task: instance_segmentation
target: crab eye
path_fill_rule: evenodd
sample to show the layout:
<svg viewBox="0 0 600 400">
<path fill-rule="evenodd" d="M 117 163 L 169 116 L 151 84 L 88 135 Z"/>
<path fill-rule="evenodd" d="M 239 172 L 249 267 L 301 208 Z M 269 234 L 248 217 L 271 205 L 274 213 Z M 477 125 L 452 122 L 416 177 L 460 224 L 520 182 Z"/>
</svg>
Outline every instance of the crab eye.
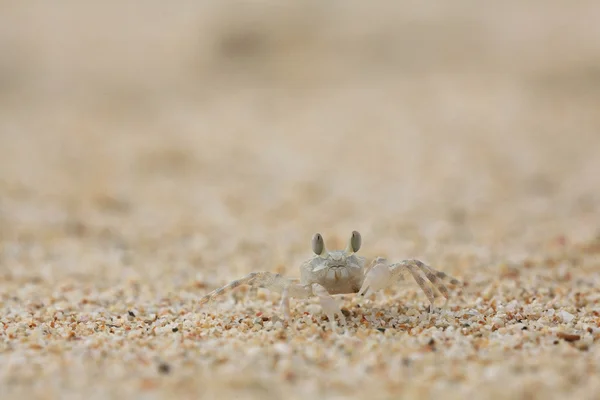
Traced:
<svg viewBox="0 0 600 400">
<path fill-rule="evenodd" d="M 353 252 L 358 252 L 361 246 L 361 236 L 359 232 L 357 231 L 353 231 L 350 240 L 350 247 Z"/>
<path fill-rule="evenodd" d="M 317 233 L 313 236 L 312 241 L 312 248 L 313 252 L 317 255 L 321 255 L 323 253 L 324 249 L 324 241 L 322 235 L 318 233 Z"/>
</svg>

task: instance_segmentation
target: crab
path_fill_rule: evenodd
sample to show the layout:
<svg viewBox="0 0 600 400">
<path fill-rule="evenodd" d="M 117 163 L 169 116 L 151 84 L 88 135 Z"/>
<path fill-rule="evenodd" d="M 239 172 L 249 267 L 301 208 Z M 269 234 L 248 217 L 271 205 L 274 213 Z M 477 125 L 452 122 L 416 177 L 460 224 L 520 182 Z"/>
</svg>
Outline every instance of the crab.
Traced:
<svg viewBox="0 0 600 400">
<path fill-rule="evenodd" d="M 331 295 L 348 294 L 357 294 L 361 296 L 367 296 L 376 292 L 393 286 L 399 281 L 404 280 L 407 272 L 411 274 L 430 302 L 430 312 L 434 311 L 435 299 L 441 294 L 445 299 L 444 307 L 449 299 L 449 290 L 444 283 L 456 286 L 461 284 L 458 280 L 415 259 L 410 259 L 390 264 L 385 258 L 376 257 L 367 268 L 365 258 L 356 254 L 361 247 L 362 238 L 359 232 L 353 231 L 344 250 L 327 250 L 323 237 L 319 232 L 314 235 L 311 242 L 313 256 L 300 265 L 300 279 L 288 278 L 277 273 L 267 272 L 253 272 L 242 278 L 234 281 L 209 293 L 200 299 L 199 304 L 204 304 L 244 284 L 257 288 L 262 288 L 281 294 L 281 311 L 286 321 L 291 318 L 290 305 L 290 298 L 307 299 L 315 296 L 319 298 L 322 308 L 334 328 L 335 315 L 339 316 L 341 326 L 346 324 L 340 307 Z"/>
</svg>

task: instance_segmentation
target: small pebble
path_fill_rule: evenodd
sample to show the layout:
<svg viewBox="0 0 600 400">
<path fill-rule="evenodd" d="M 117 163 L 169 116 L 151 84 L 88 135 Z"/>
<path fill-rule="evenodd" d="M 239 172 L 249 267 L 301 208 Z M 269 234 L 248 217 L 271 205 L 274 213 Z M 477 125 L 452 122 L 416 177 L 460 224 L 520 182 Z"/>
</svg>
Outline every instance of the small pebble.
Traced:
<svg viewBox="0 0 600 400">
<path fill-rule="evenodd" d="M 166 374 L 165 375 L 170 373 L 171 369 L 170 365 L 166 363 L 161 363 L 158 365 L 158 369 L 159 373 L 164 374 Z"/>
<path fill-rule="evenodd" d="M 568 323 L 572 321 L 575 317 L 575 316 L 566 311 L 562 310 L 559 314 L 563 322 Z"/>
</svg>

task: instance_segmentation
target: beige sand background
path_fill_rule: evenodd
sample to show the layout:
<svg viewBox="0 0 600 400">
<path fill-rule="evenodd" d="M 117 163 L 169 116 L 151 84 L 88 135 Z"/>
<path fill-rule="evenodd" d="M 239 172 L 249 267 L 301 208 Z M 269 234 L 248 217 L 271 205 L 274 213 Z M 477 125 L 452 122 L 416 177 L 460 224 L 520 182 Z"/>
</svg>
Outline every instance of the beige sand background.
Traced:
<svg viewBox="0 0 600 400">
<path fill-rule="evenodd" d="M 301 2 L 294 6 L 276 2 L 37 2 L 0 2 L 0 397 L 64 399 L 145 398 L 395 399 L 400 398 L 597 398 L 600 392 L 600 257 L 600 6 L 597 1 L 413 2 Z M 321 231 L 330 247 L 342 247 L 353 228 L 362 232 L 365 257 L 386 256 L 392 260 L 416 257 L 464 281 L 443 313 L 427 316 L 427 300 L 412 281 L 364 300 L 342 295 L 348 327 L 345 334 L 333 335 L 316 301 L 293 302 L 295 328 L 279 321 L 278 295 L 243 289 L 200 308 L 196 301 L 208 291 L 253 271 L 276 271 L 296 277 L 298 264 L 310 255 L 310 236 Z"/>
</svg>

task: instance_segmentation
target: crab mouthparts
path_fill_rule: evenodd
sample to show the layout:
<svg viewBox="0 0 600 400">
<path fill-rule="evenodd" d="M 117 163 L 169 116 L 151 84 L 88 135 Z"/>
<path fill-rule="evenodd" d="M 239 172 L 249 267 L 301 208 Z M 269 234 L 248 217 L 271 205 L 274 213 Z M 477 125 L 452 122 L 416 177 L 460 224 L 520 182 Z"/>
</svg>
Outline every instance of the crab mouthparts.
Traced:
<svg viewBox="0 0 600 400">
<path fill-rule="evenodd" d="M 337 281 L 341 279 L 344 279 L 348 277 L 348 272 L 345 267 L 346 266 L 330 266 L 327 273 L 328 279 Z"/>
</svg>

